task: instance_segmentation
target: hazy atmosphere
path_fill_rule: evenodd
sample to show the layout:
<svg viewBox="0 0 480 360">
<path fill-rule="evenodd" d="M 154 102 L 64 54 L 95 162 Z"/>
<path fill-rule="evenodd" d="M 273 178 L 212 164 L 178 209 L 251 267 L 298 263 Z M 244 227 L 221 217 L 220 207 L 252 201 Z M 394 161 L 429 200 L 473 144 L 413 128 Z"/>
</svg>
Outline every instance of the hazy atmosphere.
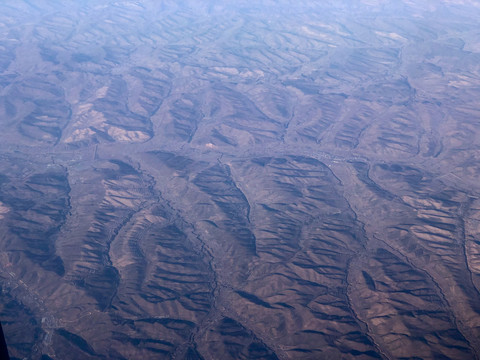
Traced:
<svg viewBox="0 0 480 360">
<path fill-rule="evenodd" d="M 0 318 L 11 359 L 266 359 L 480 359 L 480 3 L 472 0 L 228 1 L 3 0 L 0 7 Z"/>
</svg>

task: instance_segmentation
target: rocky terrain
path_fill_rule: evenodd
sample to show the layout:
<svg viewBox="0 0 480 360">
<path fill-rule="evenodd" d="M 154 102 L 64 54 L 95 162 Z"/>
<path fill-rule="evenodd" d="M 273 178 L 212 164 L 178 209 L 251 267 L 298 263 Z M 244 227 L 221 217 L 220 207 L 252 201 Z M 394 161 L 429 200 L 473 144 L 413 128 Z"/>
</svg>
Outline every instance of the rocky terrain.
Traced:
<svg viewBox="0 0 480 360">
<path fill-rule="evenodd" d="M 0 5 L 0 318 L 12 359 L 480 359 L 480 349 L 480 5 L 467 0 L 260 1 L 111 1 L 5 0 Z"/>
</svg>

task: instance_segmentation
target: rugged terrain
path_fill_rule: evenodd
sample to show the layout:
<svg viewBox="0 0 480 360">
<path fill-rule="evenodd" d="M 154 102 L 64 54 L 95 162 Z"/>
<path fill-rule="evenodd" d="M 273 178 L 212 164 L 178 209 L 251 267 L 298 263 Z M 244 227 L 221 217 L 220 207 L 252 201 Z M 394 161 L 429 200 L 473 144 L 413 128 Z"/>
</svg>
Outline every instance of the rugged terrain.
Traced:
<svg viewBox="0 0 480 360">
<path fill-rule="evenodd" d="M 246 1 L 95 1 L 5 0 L 0 5 L 0 318 L 12 358 L 23 359 L 480 359 L 480 5 L 474 1 L 289 1 L 262 1 L 253 6 Z"/>
</svg>

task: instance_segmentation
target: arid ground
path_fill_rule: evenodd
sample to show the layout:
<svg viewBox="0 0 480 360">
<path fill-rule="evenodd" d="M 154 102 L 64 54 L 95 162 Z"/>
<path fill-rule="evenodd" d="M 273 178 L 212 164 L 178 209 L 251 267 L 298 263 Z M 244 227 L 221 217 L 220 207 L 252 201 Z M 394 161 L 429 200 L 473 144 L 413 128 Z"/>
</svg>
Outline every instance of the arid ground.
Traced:
<svg viewBox="0 0 480 360">
<path fill-rule="evenodd" d="M 3 0 L 0 7 L 0 317 L 12 359 L 480 359 L 480 2 L 472 0 L 349 0 L 341 1 L 285 0 L 274 1 L 168 0 Z"/>
</svg>

